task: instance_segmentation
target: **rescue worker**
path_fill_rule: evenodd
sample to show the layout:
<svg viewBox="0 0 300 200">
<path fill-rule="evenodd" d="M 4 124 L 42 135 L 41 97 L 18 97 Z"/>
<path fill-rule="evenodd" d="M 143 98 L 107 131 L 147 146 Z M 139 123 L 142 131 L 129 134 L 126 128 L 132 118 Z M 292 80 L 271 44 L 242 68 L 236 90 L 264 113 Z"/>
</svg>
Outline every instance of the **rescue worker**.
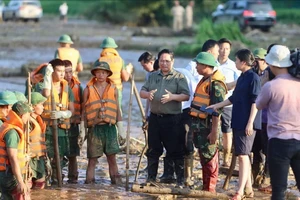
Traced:
<svg viewBox="0 0 300 200">
<path fill-rule="evenodd" d="M 6 117 L 11 109 L 13 104 L 17 102 L 18 101 L 14 93 L 10 91 L 6 90 L 1 92 L 0 93 L 0 126 L 6 121 Z"/>
<path fill-rule="evenodd" d="M 28 103 L 28 100 L 24 94 L 18 91 L 14 91 L 14 93 L 18 101 L 22 101 L 23 102 Z"/>
<path fill-rule="evenodd" d="M 74 74 L 75 77 L 77 77 L 77 74 L 83 70 L 83 68 L 82 59 L 78 50 L 74 48 L 71 47 L 71 44 L 73 44 L 73 41 L 72 41 L 70 36 L 65 34 L 61 36 L 60 37 L 57 42 L 59 43 L 60 47 L 56 50 L 54 58 L 57 58 L 63 60 L 70 60 L 72 63 Z"/>
<path fill-rule="evenodd" d="M 14 104 L 8 114 L 7 119 L 0 128 L 0 186 L 2 195 L 0 199 L 30 199 L 30 190 L 27 186 L 26 180 L 24 180 L 26 171 L 26 164 L 27 160 L 24 147 L 25 147 L 25 142 L 26 140 L 24 132 L 24 126 L 30 118 L 30 114 L 31 110 L 30 106 L 23 102 L 19 101 Z"/>
<path fill-rule="evenodd" d="M 101 45 L 99 46 L 103 49 L 100 55 L 99 61 L 103 61 L 108 63 L 112 72 L 112 74 L 109 78 L 116 87 L 118 90 L 118 101 L 121 112 L 121 117 L 122 115 L 122 81 L 128 81 L 131 75 L 133 70 L 133 66 L 130 64 L 126 66 L 125 65 L 123 60 L 120 56 L 116 49 L 118 46 L 113 38 L 109 37 L 108 37 L 103 40 Z M 117 133 L 119 134 L 119 139 L 120 145 L 124 145 L 126 136 L 124 129 L 123 131 L 123 122 L 118 120 L 117 124 L 118 128 L 121 132 Z"/>
<path fill-rule="evenodd" d="M 171 10 L 171 13 L 173 17 L 173 30 L 174 32 L 178 32 L 182 31 L 183 27 L 183 18 L 185 10 L 180 4 L 181 3 L 177 0 L 175 0 L 174 3 L 174 5 Z"/>
<path fill-rule="evenodd" d="M 87 184 L 95 182 L 95 168 L 97 163 L 97 159 L 105 153 L 106 155 L 109 168 L 109 173 L 111 181 L 111 184 L 116 184 L 122 182 L 118 172 L 118 168 L 116 160 L 116 154 L 120 151 L 118 141 L 117 130 L 115 124 L 122 119 L 120 114 L 120 110 L 118 102 L 118 92 L 115 85 L 107 78 L 113 74 L 108 63 L 97 60 L 94 64 L 91 72 L 94 77 L 88 82 L 84 92 L 83 103 L 84 115 L 86 119 L 88 129 L 87 142 L 87 151 L 88 165 L 86 173 L 86 179 L 85 183 Z"/>
<path fill-rule="evenodd" d="M 194 98 L 191 104 L 191 109 L 190 114 L 192 117 L 191 129 L 190 130 L 194 135 L 194 145 L 198 150 L 202 167 L 203 190 L 215 193 L 216 186 L 218 177 L 218 147 L 217 143 L 218 137 L 218 126 L 220 119 L 217 112 L 217 116 L 209 114 L 204 110 L 204 112 L 199 109 L 203 106 L 205 107 L 218 102 L 222 102 L 227 92 L 224 75 L 218 70 L 214 71 L 214 67 L 218 67 L 216 61 L 212 54 L 205 52 L 201 52 L 193 59 L 197 64 L 197 72 L 201 75 L 203 75 L 203 77 L 198 84 L 195 91 Z"/>
<path fill-rule="evenodd" d="M 74 112 L 74 98 L 73 93 L 66 80 L 64 80 L 65 70 L 65 65 L 63 61 L 59 59 L 53 59 L 45 68 L 45 75 L 43 78 L 43 82 L 34 86 L 36 87 L 34 90 L 41 93 L 47 100 L 44 104 L 44 111 L 42 117 L 47 126 L 45 136 L 46 134 L 46 141 L 47 153 L 51 161 L 53 171 L 52 178 L 53 184 L 57 183 L 56 174 L 57 174 L 55 165 L 54 154 L 53 133 L 53 129 L 52 124 L 54 119 L 58 119 L 58 127 L 54 127 L 58 129 L 58 142 L 61 165 L 61 169 L 66 165 L 66 161 L 62 159 L 69 154 L 69 144 L 68 131 L 70 127 L 70 118 Z M 52 94 L 56 104 L 56 108 L 52 111 L 51 100 Z M 50 92 L 52 87 L 52 93 Z"/>
<path fill-rule="evenodd" d="M 29 138 L 30 143 L 29 144 L 31 158 L 29 164 L 31 168 L 32 178 L 32 188 L 39 189 L 44 189 L 45 185 L 46 171 L 46 159 L 47 161 L 46 155 L 47 153 L 45 141 L 45 137 L 46 125 L 40 115 L 43 113 L 44 109 L 43 103 L 48 99 L 37 92 L 33 92 L 31 95 L 31 104 L 33 108 L 33 112 L 31 114 L 29 122 L 30 131 Z"/>
<path fill-rule="evenodd" d="M 72 183 L 76 184 L 78 180 L 78 169 L 77 158 L 80 154 L 80 147 L 82 146 L 85 133 L 84 132 L 85 128 L 84 127 L 84 122 L 81 118 L 81 106 L 83 95 L 83 89 L 81 84 L 79 80 L 74 75 L 73 77 L 73 72 L 72 63 L 68 60 L 64 60 L 65 66 L 65 79 L 68 83 L 70 88 L 72 89 L 74 97 L 74 113 L 70 120 L 71 120 L 71 126 L 69 130 L 68 137 L 69 135 L 70 151 L 68 156 L 67 156 L 69 161 L 68 168 L 68 183 Z"/>
</svg>

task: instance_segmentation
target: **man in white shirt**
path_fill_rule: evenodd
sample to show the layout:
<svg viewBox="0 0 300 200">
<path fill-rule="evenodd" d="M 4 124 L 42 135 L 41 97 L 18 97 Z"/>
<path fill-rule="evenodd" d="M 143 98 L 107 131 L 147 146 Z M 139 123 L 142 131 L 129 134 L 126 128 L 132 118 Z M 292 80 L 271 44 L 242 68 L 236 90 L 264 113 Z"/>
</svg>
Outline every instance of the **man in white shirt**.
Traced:
<svg viewBox="0 0 300 200">
<path fill-rule="evenodd" d="M 63 21 L 64 24 L 67 23 L 67 18 L 68 6 L 66 2 L 64 2 L 64 3 L 60 5 L 59 9 L 60 15 L 60 20 Z"/>
<path fill-rule="evenodd" d="M 193 24 L 193 11 L 194 3 L 196 3 L 192 0 L 188 2 L 190 3 L 186 6 L 185 12 L 186 18 L 186 27 L 187 29 L 191 29 Z"/>
<path fill-rule="evenodd" d="M 219 52 L 219 46 L 217 41 L 210 39 L 203 44 L 201 52 L 207 52 L 212 54 L 216 60 L 217 64 L 218 63 L 217 58 L 218 60 Z M 195 79 L 197 83 L 201 80 L 203 76 L 198 73 L 196 69 L 196 62 L 192 61 L 191 60 L 186 68 L 193 76 Z"/>
<path fill-rule="evenodd" d="M 181 3 L 177 0 L 175 0 L 174 3 L 174 5 L 171 10 L 171 13 L 173 17 L 173 30 L 174 32 L 178 32 L 182 31 L 183 27 L 183 18 L 185 10 L 180 4 Z"/>
<path fill-rule="evenodd" d="M 231 83 L 236 81 L 240 75 L 240 71 L 236 68 L 235 62 L 229 59 L 229 57 L 231 49 L 231 41 L 225 38 L 223 38 L 218 41 L 219 47 L 219 52 L 218 61 L 220 65 L 219 65 L 218 69 L 222 72 L 226 79 L 226 83 Z M 231 121 L 232 105 L 231 105 L 229 106 L 224 107 L 223 112 L 221 116 L 221 129 L 223 134 L 222 138 L 223 146 L 223 166 L 228 168 L 230 164 L 229 159 L 230 154 L 232 145 L 232 136 Z M 228 89 L 228 93 L 226 94 L 225 99 L 226 99 L 232 95 L 234 88 L 234 84 L 227 84 Z"/>
</svg>

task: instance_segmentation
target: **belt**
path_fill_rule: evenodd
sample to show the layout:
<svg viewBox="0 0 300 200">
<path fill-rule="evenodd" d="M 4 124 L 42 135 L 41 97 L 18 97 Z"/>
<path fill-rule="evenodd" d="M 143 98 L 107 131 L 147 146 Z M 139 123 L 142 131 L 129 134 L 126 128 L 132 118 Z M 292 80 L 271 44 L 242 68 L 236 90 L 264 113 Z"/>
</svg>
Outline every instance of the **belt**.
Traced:
<svg viewBox="0 0 300 200">
<path fill-rule="evenodd" d="M 158 117 L 164 118 L 162 117 L 169 117 L 177 115 L 175 114 L 156 114 L 151 112 L 151 115 Z"/>
<path fill-rule="evenodd" d="M 189 112 L 190 111 L 190 107 L 184 109 L 181 111 L 185 112 Z"/>
</svg>

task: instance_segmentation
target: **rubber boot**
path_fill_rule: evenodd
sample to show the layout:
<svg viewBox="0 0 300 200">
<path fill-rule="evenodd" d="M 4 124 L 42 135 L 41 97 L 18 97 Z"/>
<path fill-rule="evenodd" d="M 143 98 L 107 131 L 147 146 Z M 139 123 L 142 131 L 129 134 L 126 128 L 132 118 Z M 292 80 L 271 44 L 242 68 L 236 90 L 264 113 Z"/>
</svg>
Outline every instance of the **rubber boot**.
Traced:
<svg viewBox="0 0 300 200">
<path fill-rule="evenodd" d="M 13 199 L 14 200 L 31 200 L 31 198 L 30 193 L 26 193 L 25 195 L 21 193 L 20 194 L 17 190 L 17 187 L 14 187 L 16 188 L 12 191 L 11 195 Z"/>
<path fill-rule="evenodd" d="M 223 162 L 222 166 L 225 167 L 229 167 L 230 165 L 229 159 L 230 155 L 230 151 L 228 149 L 224 149 L 223 152 Z"/>
<path fill-rule="evenodd" d="M 148 173 L 147 182 L 156 182 L 157 173 L 159 161 L 158 159 L 148 157 L 147 159 L 148 169 L 147 167 Z"/>
<path fill-rule="evenodd" d="M 214 193 L 216 192 L 216 187 L 218 176 L 218 169 L 219 171 L 218 162 L 218 152 L 217 150 L 213 158 L 207 163 L 202 162 L 203 159 L 204 161 L 204 158 L 201 158 L 202 171 L 203 181 L 203 186 L 202 190 L 207 191 Z M 200 153 L 200 157 L 202 157 Z"/>
<path fill-rule="evenodd" d="M 33 189 L 44 189 L 46 184 L 47 183 L 43 180 L 36 180 L 35 182 L 34 180 L 34 185 Z"/>
<path fill-rule="evenodd" d="M 163 174 L 160 178 L 160 182 L 163 183 L 173 183 L 175 182 L 174 171 L 174 161 L 168 158 L 169 157 L 164 157 L 163 159 L 164 165 L 164 169 Z"/>
<path fill-rule="evenodd" d="M 183 188 L 184 184 L 184 158 L 180 159 L 178 159 L 174 160 L 175 167 L 176 179 L 176 186 L 180 188 Z"/>
<path fill-rule="evenodd" d="M 193 154 L 191 154 L 186 156 L 185 155 L 184 164 L 184 177 L 185 181 L 184 182 L 185 186 L 190 187 L 194 185 L 194 183 L 192 179 L 193 169 Z"/>
</svg>

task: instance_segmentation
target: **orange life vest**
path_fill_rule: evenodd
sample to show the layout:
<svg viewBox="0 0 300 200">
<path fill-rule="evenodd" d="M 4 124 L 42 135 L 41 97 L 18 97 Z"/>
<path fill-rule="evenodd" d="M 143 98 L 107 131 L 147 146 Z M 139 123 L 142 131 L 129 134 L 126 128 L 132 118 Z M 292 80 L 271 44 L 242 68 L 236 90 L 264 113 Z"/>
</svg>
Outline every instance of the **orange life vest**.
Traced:
<svg viewBox="0 0 300 200">
<path fill-rule="evenodd" d="M 29 144 L 31 156 L 32 158 L 46 155 L 46 151 L 45 136 L 46 125 L 40 116 L 36 116 L 38 117 L 36 119 L 32 117 L 30 119 L 31 130 L 29 136 L 30 142 L 30 146 Z"/>
<path fill-rule="evenodd" d="M 74 102 L 74 107 L 75 111 L 71 118 L 71 123 L 80 124 L 81 116 L 81 111 L 82 95 L 80 89 L 80 82 L 77 78 L 73 76 L 71 82 L 73 82 L 69 85 L 73 92 L 75 101 Z"/>
<path fill-rule="evenodd" d="M 79 55 L 79 51 L 73 48 L 67 47 L 61 47 L 57 49 L 58 51 L 58 55 L 59 59 L 63 60 L 67 60 L 71 61 L 73 70 L 73 72 L 76 72 L 78 62 L 80 54 Z"/>
<path fill-rule="evenodd" d="M 61 92 L 60 96 L 57 92 L 55 88 L 53 90 L 56 107 L 56 110 L 59 111 L 64 111 L 68 110 L 69 95 L 68 92 L 68 82 L 64 80 L 62 80 L 61 82 L 62 90 L 61 88 Z M 47 126 L 52 126 L 51 113 L 52 109 L 51 108 L 51 94 L 47 99 L 47 100 L 44 104 L 44 111 L 41 116 L 42 116 L 43 119 Z M 58 127 L 64 129 L 69 129 L 70 127 L 70 120 L 68 119 L 59 119 L 58 122 Z"/>
<path fill-rule="evenodd" d="M 214 81 L 218 81 L 223 84 L 224 88 L 226 88 L 226 92 L 227 90 L 227 88 L 225 82 L 225 76 L 218 70 L 216 70 L 211 77 L 205 79 L 203 78 L 198 84 L 195 91 L 194 96 L 192 103 L 193 104 L 197 106 L 206 106 L 210 105 L 210 95 L 211 89 L 210 91 L 211 83 Z M 200 118 L 201 119 L 206 119 L 208 114 L 200 111 L 193 108 L 191 108 L 190 113 L 191 116 Z"/>
<path fill-rule="evenodd" d="M 25 173 L 25 169 L 26 163 L 24 151 L 25 143 L 23 125 L 22 119 L 14 112 L 10 111 L 7 117 L 7 121 L 3 123 L 1 127 L 0 128 L 0 171 L 5 171 L 12 167 L 11 166 L 8 156 L 6 146 L 5 140 L 5 136 L 8 131 L 13 129 L 17 131 L 18 134 L 20 139 L 19 142 L 17 149 L 17 156 L 22 175 L 23 174 Z"/>
<path fill-rule="evenodd" d="M 98 124 L 105 123 L 111 124 L 115 124 L 116 123 L 117 115 L 117 101 L 115 95 L 115 91 L 116 89 L 114 85 L 110 83 L 107 85 L 101 97 L 98 92 L 94 85 L 95 81 L 95 78 L 92 78 L 87 85 L 88 91 L 89 92 L 87 101 L 84 106 L 85 110 L 85 114 L 87 121 L 87 125 L 88 127 L 92 127 Z"/>
<path fill-rule="evenodd" d="M 104 61 L 108 63 L 110 67 L 110 70 L 113 72 L 111 76 L 109 77 L 108 77 L 116 87 L 120 90 L 122 90 L 122 84 L 121 73 L 123 65 L 123 61 L 116 50 L 112 48 L 104 48 L 100 55 L 99 61 Z"/>
</svg>

